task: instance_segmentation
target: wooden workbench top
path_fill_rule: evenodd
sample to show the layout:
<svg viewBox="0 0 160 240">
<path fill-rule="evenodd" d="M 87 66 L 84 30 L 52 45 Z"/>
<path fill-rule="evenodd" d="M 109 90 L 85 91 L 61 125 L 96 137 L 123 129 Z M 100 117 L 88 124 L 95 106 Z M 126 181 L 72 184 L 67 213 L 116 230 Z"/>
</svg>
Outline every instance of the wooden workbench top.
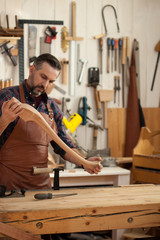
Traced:
<svg viewBox="0 0 160 240">
<path fill-rule="evenodd" d="M 131 185 L 129 186 L 98 188 L 76 189 L 71 189 L 55 191 L 49 191 L 56 195 L 56 194 L 69 193 L 77 193 L 77 195 L 52 199 L 42 200 L 38 200 L 34 199 L 34 194 L 39 192 L 42 193 L 47 193 L 47 191 L 30 191 L 26 192 L 25 197 L 17 198 L 4 198 L 0 199 L 0 221 L 17 227 L 35 234 L 50 233 L 56 233 L 101 230 L 124 228 L 131 228 L 152 226 L 156 226 L 160 225 L 160 185 Z"/>
</svg>

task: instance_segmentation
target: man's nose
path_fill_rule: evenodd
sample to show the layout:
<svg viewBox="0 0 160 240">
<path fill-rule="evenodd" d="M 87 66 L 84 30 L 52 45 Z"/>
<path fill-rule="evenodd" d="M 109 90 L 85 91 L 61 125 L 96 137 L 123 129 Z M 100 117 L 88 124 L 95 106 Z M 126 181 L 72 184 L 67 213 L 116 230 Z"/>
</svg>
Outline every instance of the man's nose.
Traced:
<svg viewBox="0 0 160 240">
<path fill-rule="evenodd" d="M 43 86 L 46 90 L 47 86 L 48 88 L 49 82 L 48 80 L 44 80 L 42 83 Z"/>
</svg>

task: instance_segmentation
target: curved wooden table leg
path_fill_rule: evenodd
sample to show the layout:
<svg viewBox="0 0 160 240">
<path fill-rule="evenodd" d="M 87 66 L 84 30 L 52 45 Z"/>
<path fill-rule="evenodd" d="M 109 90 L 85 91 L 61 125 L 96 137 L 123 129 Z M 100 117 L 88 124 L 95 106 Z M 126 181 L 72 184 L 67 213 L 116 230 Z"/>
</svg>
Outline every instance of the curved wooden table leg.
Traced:
<svg viewBox="0 0 160 240">
<path fill-rule="evenodd" d="M 38 111 L 34 108 L 28 104 L 22 104 L 23 110 L 20 114 L 19 112 L 19 117 L 20 117 L 25 121 L 32 121 L 38 124 L 53 140 L 65 151 L 78 161 L 80 165 L 83 165 L 83 167 L 87 168 L 93 171 L 94 171 L 95 168 L 100 166 L 100 163 L 97 161 L 93 161 L 95 162 L 88 161 L 83 158 L 66 145 L 53 130 L 49 125 Z M 15 101 L 18 101 L 16 98 Z"/>
</svg>

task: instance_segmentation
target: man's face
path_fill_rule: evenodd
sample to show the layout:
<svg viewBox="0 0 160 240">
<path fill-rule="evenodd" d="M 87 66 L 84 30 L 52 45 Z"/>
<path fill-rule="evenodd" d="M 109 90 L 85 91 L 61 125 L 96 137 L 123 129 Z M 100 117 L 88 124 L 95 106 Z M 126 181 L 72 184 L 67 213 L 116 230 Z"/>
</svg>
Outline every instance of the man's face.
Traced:
<svg viewBox="0 0 160 240">
<path fill-rule="evenodd" d="M 58 76 L 60 71 L 55 69 L 48 64 L 49 63 L 44 62 L 41 68 L 42 69 L 36 70 L 34 66 L 31 66 L 30 68 L 30 72 L 29 77 L 27 80 L 27 82 L 30 88 L 33 95 L 37 97 L 41 95 L 41 94 L 46 92 L 47 88 L 51 86 L 54 83 Z"/>
</svg>

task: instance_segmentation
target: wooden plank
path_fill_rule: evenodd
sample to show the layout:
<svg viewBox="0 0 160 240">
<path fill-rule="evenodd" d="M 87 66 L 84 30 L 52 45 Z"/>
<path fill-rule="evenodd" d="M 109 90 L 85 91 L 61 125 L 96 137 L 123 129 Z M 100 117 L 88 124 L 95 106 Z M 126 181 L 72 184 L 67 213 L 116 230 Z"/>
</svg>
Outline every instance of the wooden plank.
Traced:
<svg viewBox="0 0 160 240">
<path fill-rule="evenodd" d="M 148 156 L 144 155 L 142 156 L 138 155 L 134 155 L 133 158 L 133 162 L 134 166 L 139 167 L 149 168 L 154 169 L 160 170 L 160 157 L 152 156 L 153 157 L 146 155 Z"/>
<path fill-rule="evenodd" d="M 157 173 L 155 172 L 143 169 L 138 169 L 134 167 L 133 170 L 133 176 L 134 182 L 143 183 L 149 183 L 160 184 L 160 174 L 158 171 Z"/>
<path fill-rule="evenodd" d="M 111 150 L 111 156 L 114 157 L 123 157 L 124 155 L 125 134 L 126 114 L 126 109 L 124 108 L 108 108 L 108 146 Z"/>
<path fill-rule="evenodd" d="M 77 195 L 63 198 L 59 198 L 44 200 L 34 200 L 34 194 L 43 191 L 30 191 L 26 192 L 26 196 L 23 198 L 9 198 L 1 199 L 0 206 L 0 222 L 8 224 L 17 228 L 33 234 L 62 233 L 73 232 L 94 231 L 125 228 L 133 228 L 155 226 L 159 226 L 160 218 L 159 210 L 160 208 L 160 186 L 148 185 L 144 185 L 133 185 L 115 188 L 97 188 L 83 189 L 73 189 L 57 191 L 50 191 L 54 194 L 65 193 L 77 193 Z M 48 191 L 45 190 L 46 194 Z"/>
<path fill-rule="evenodd" d="M 0 233 L 4 234 L 4 235 L 15 239 L 16 240 L 39 240 L 42 238 L 36 237 L 34 236 L 21 230 L 17 229 L 14 227 L 7 224 L 5 224 L 1 222 L 0 223 Z"/>
<path fill-rule="evenodd" d="M 105 89 L 101 90 L 98 91 L 100 100 L 101 102 L 105 102 L 112 101 L 114 96 L 114 91 L 112 90 L 106 90 L 108 89 L 104 90 Z"/>
<path fill-rule="evenodd" d="M 116 157 L 123 157 L 125 140 L 126 122 L 126 109 L 122 108 L 108 108 L 108 146 L 110 147 L 111 151 L 111 156 Z M 160 116 L 160 108 L 143 108 L 144 118 L 145 118 L 146 126 L 147 127 L 152 131 L 156 131 L 156 130 L 160 129 L 160 120 L 159 122 Z M 156 136 L 152 138 L 151 137 L 151 142 L 157 151 L 160 149 L 160 136 Z"/>
</svg>

